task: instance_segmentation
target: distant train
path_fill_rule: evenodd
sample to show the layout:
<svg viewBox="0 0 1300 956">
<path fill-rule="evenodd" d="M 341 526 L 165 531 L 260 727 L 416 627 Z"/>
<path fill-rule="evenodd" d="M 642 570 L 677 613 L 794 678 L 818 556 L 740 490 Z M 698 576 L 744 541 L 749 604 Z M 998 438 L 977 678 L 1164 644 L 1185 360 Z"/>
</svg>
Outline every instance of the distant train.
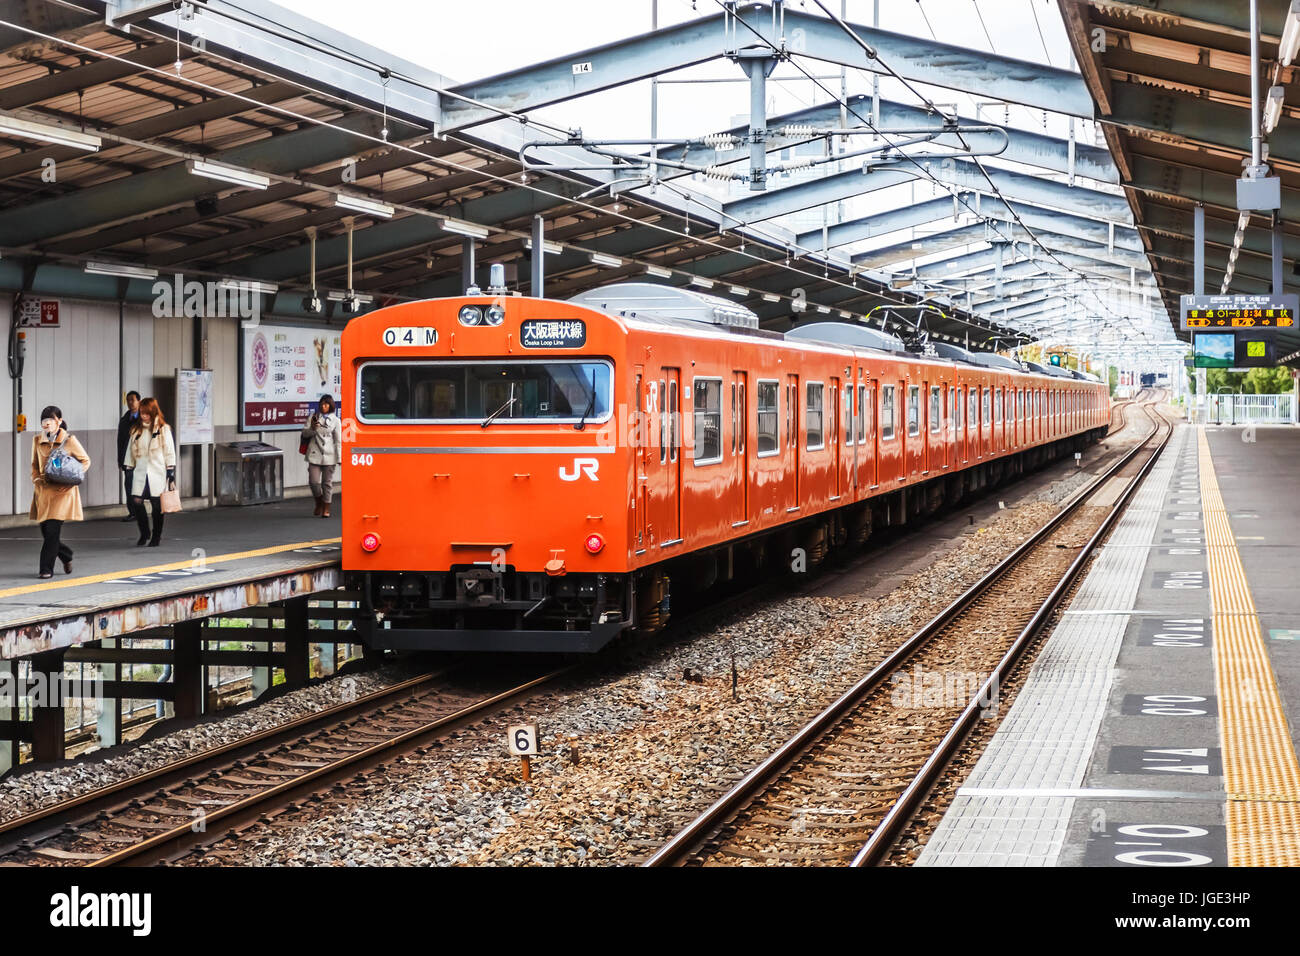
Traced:
<svg viewBox="0 0 1300 956">
<path fill-rule="evenodd" d="M 1157 373 L 1142 373 L 1140 376 L 1140 385 L 1144 388 L 1150 388 L 1155 386 L 1157 382 Z"/>
<path fill-rule="evenodd" d="M 813 568 L 834 548 L 863 545 L 875 528 L 929 513 L 1104 435 L 1110 418 L 1106 388 L 1092 377 L 944 345 L 910 353 L 897 338 L 861 326 L 820 322 L 782 334 L 760 330 L 754 313 L 734 303 L 688 289 L 623 282 L 564 301 L 508 296 L 504 290 L 391 306 L 351 320 L 343 333 L 343 414 L 355 420 L 344 455 L 343 566 L 348 585 L 363 595 L 362 639 L 375 648 L 593 652 L 627 629 L 655 631 L 668 621 L 674 597 L 790 565 L 794 553 Z"/>
</svg>

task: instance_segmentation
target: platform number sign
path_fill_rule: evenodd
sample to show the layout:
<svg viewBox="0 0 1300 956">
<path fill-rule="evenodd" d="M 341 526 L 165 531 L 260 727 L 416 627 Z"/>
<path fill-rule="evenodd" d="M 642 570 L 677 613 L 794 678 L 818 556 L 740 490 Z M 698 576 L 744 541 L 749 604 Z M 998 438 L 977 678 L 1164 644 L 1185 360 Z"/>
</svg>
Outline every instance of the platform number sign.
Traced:
<svg viewBox="0 0 1300 956">
<path fill-rule="evenodd" d="M 535 724 L 523 724 L 509 726 L 507 732 L 509 750 L 511 754 L 522 757 L 538 755 L 538 739 L 537 728 Z"/>
</svg>

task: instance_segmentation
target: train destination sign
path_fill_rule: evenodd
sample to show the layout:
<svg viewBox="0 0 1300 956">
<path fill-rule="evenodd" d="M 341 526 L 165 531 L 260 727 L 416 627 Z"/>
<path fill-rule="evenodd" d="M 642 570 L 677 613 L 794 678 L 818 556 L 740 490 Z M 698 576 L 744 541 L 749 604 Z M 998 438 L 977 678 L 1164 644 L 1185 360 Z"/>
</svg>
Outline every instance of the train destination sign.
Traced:
<svg viewBox="0 0 1300 956">
<path fill-rule="evenodd" d="M 1279 296 L 1261 295 L 1229 295 L 1207 296 L 1184 295 L 1180 297 L 1181 329 L 1185 331 L 1216 329 L 1296 329 L 1300 307 L 1300 296 L 1292 294 Z"/>
<path fill-rule="evenodd" d="M 571 320 L 527 320 L 522 322 L 520 332 L 520 344 L 526 348 L 582 348 L 586 342 L 586 332 L 584 320 L 569 319 Z"/>
</svg>

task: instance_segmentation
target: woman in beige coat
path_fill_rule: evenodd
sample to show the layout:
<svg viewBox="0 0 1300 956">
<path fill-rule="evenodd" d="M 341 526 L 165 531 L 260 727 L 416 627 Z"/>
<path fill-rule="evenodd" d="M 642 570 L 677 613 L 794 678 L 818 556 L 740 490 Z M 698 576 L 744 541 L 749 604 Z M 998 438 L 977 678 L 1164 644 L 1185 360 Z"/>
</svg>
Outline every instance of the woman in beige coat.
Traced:
<svg viewBox="0 0 1300 956">
<path fill-rule="evenodd" d="M 157 547 L 160 543 L 164 517 L 161 508 L 161 493 L 175 486 L 176 462 L 175 444 L 171 429 L 166 423 L 155 398 L 150 397 L 141 400 L 138 406 L 138 417 L 132 430 L 122 465 L 133 470 L 132 503 L 140 534 L 137 546 Z M 151 535 L 145 501 L 150 503 L 153 520 L 153 529 Z"/>
<path fill-rule="evenodd" d="M 331 508 L 333 493 L 333 477 L 336 466 L 341 462 L 342 448 L 342 436 L 341 425 L 332 396 L 323 393 L 318 403 L 318 410 L 312 415 L 301 433 L 301 440 L 306 446 L 305 455 L 308 466 L 309 485 L 316 503 L 314 515 L 327 518 L 331 516 Z"/>
<path fill-rule="evenodd" d="M 73 550 L 60 540 L 63 522 L 84 520 L 78 486 L 54 483 L 45 478 L 46 467 L 52 452 L 62 444 L 64 452 L 77 460 L 86 471 L 92 462 L 75 436 L 69 434 L 60 409 L 49 405 L 41 413 L 41 431 L 34 436 L 31 464 L 33 496 L 29 517 L 39 523 L 43 538 L 39 569 L 39 578 L 52 578 L 56 558 L 61 560 L 65 573 L 71 573 Z"/>
</svg>

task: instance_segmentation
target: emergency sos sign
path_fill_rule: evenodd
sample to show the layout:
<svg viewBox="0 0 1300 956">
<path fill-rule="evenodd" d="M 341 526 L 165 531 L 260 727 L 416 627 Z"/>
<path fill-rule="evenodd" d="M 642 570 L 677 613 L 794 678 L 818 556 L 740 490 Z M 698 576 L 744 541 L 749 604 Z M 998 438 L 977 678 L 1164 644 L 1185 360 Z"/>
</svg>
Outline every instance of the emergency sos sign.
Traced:
<svg viewBox="0 0 1300 956">
<path fill-rule="evenodd" d="M 423 347 L 435 345 L 437 341 L 437 332 L 435 328 L 429 327 L 389 327 L 384 330 L 383 337 L 384 346 L 395 347 Z"/>
</svg>

